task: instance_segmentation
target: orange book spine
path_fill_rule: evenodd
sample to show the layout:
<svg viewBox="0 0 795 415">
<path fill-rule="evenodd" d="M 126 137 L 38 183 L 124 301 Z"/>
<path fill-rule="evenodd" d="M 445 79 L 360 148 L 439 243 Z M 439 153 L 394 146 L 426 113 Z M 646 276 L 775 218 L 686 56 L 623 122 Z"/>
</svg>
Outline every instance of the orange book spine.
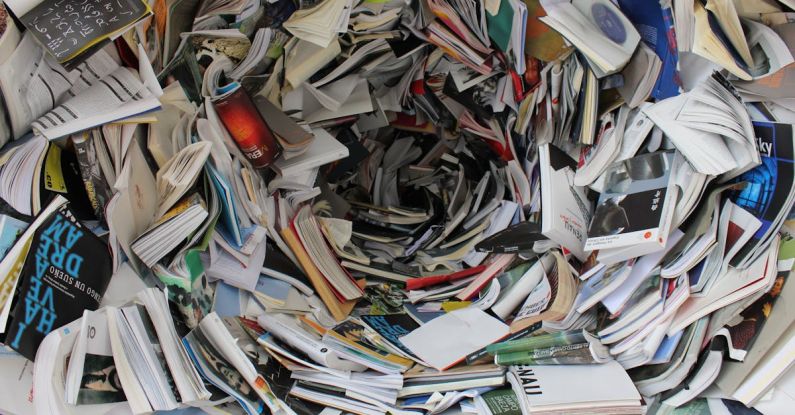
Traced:
<svg viewBox="0 0 795 415">
<path fill-rule="evenodd" d="M 286 227 L 280 231 L 284 240 L 293 252 L 312 283 L 319 296 L 329 310 L 333 318 L 338 321 L 344 320 L 350 313 L 355 305 L 355 301 L 340 302 L 322 274 L 310 258 L 294 231 L 291 227 Z"/>
</svg>

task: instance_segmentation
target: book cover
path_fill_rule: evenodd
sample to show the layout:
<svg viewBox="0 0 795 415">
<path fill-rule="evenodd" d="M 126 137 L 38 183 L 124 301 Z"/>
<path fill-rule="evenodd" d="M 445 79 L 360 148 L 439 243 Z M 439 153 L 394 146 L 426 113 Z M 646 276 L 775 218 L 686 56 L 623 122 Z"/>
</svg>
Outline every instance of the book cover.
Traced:
<svg viewBox="0 0 795 415">
<path fill-rule="evenodd" d="M 16 11 L 20 20 L 47 52 L 58 60 L 67 70 L 71 70 L 89 56 L 94 48 L 104 44 L 112 37 L 152 12 L 148 3 L 140 0 L 108 1 L 100 1 L 88 8 L 84 8 L 85 3 L 78 0 L 67 0 L 58 3 L 55 10 L 51 2 L 39 2 L 33 9 L 26 12 L 19 12 L 19 5 Z M 82 13 L 76 12 L 83 9 Z"/>
<path fill-rule="evenodd" d="M 244 89 L 238 87 L 231 92 L 223 95 L 212 103 L 222 122 L 244 155 L 254 168 L 260 169 L 270 166 L 281 154 L 281 149 L 269 126 L 265 123 L 256 107 Z"/>
<path fill-rule="evenodd" d="M 78 164 L 88 198 L 94 213 L 99 220 L 104 220 L 105 214 L 105 208 L 112 196 L 112 194 L 109 184 L 102 173 L 100 164 L 97 157 L 93 135 L 88 132 L 82 132 L 72 137 Z"/>
<path fill-rule="evenodd" d="M 365 324 L 375 331 L 390 343 L 406 353 L 413 356 L 412 352 L 399 341 L 400 337 L 408 334 L 420 326 L 412 317 L 407 314 L 389 314 L 387 315 L 363 315 L 361 318 Z"/>
<path fill-rule="evenodd" d="M 75 217 L 67 204 L 50 216 L 34 234 L 29 253 L 22 270 L 20 287 L 17 293 L 17 299 L 6 341 L 8 345 L 30 360 L 34 360 L 38 346 L 49 332 L 82 316 L 84 309 L 94 310 L 98 307 L 112 275 L 111 259 L 107 244 L 82 225 Z"/>
<path fill-rule="evenodd" d="M 658 2 L 651 1 L 647 2 L 641 1 L 619 0 L 618 4 L 623 12 L 639 32 L 642 40 L 652 49 L 662 62 L 662 68 L 651 95 L 655 100 L 660 100 L 678 95 L 682 84 L 678 71 L 678 54 L 676 36 L 674 30 L 673 16 L 671 7 L 664 7 Z"/>
<path fill-rule="evenodd" d="M 752 122 L 757 141 L 757 146 L 761 156 L 762 164 L 738 177 L 735 181 L 748 183 L 744 188 L 730 195 L 730 199 L 738 206 L 749 212 L 762 221 L 762 225 L 745 245 L 739 251 L 731 261 L 731 266 L 736 266 L 754 254 L 758 247 L 766 242 L 772 230 L 778 229 L 779 222 L 791 210 L 793 201 L 793 186 L 795 182 L 795 135 L 791 124 L 763 122 Z"/>
<path fill-rule="evenodd" d="M 525 49 L 527 54 L 537 59 L 547 62 L 553 61 L 560 57 L 570 49 L 566 44 L 565 39 L 557 32 L 539 20 L 538 18 L 546 16 L 546 12 L 541 4 L 540 0 L 525 0 L 524 2 L 528 9 L 528 18 L 526 28 Z"/>
<path fill-rule="evenodd" d="M 359 353 L 378 360 L 408 368 L 414 363 L 410 360 L 393 354 L 381 349 L 372 339 L 368 337 L 368 330 L 363 326 L 357 322 L 352 320 L 346 320 L 326 332 L 323 339 L 331 338 L 335 339 L 346 347 Z"/>
<path fill-rule="evenodd" d="M 584 248 L 585 243 L 588 237 L 587 227 L 591 220 L 593 206 L 586 196 L 586 189 L 573 184 L 576 162 L 564 152 L 551 144 L 547 144 L 539 147 L 539 153 L 541 180 L 542 227 L 541 233 L 573 253 L 579 259 L 584 261 L 587 257 Z"/>
<path fill-rule="evenodd" d="M 780 296 L 784 285 L 789 276 L 788 271 L 778 273 L 771 289 L 739 314 L 742 319 L 739 323 L 727 327 L 730 337 L 732 348 L 742 352 L 743 357 L 754 344 L 760 333 L 774 309 L 777 300 Z"/>
<path fill-rule="evenodd" d="M 507 375 L 514 390 L 521 399 L 525 399 L 529 406 L 539 410 L 558 411 L 565 414 L 571 408 L 587 408 L 597 413 L 597 408 L 610 408 L 634 406 L 640 410 L 641 397 L 626 372 L 617 361 L 611 361 L 603 364 L 583 365 L 525 365 L 511 366 Z M 605 413 L 612 412 L 606 409 Z"/>
<path fill-rule="evenodd" d="M 518 398 L 512 389 L 508 388 L 502 388 L 489 391 L 481 395 L 484 402 L 488 408 L 492 415 L 522 415 L 521 407 Z"/>
<path fill-rule="evenodd" d="M 641 244 L 658 244 L 661 250 L 665 245 L 676 199 L 676 194 L 673 189 L 674 183 L 670 180 L 672 173 L 676 168 L 674 152 L 655 152 L 612 164 L 605 173 L 606 177 L 605 189 L 600 195 L 596 209 L 588 230 L 588 238 L 585 244 L 585 250 L 617 248 Z"/>
</svg>

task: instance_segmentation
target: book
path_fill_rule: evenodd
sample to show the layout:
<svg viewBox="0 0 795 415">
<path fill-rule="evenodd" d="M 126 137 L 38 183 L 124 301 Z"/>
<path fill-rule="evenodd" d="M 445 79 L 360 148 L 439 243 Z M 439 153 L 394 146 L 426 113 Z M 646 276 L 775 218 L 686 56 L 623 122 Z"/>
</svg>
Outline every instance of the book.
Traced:
<svg viewBox="0 0 795 415">
<path fill-rule="evenodd" d="M 304 247 L 297 234 L 292 228 L 286 228 L 282 230 L 281 235 L 292 251 L 296 256 L 304 271 L 312 282 L 314 288 L 336 320 L 341 321 L 349 314 L 355 304 L 355 301 L 343 301 L 339 299 L 333 290 L 328 284 L 325 277 L 314 263 Z"/>
<path fill-rule="evenodd" d="M 585 244 L 588 237 L 587 228 L 592 219 L 593 208 L 584 188 L 572 185 L 576 163 L 570 157 L 553 145 L 549 144 L 539 147 L 539 159 L 541 176 L 542 202 L 543 213 L 541 233 L 570 251 L 580 259 L 585 259 Z"/>
<path fill-rule="evenodd" d="M 360 317 L 363 323 L 375 331 L 391 344 L 407 354 L 412 355 L 412 352 L 404 345 L 400 342 L 400 338 L 418 328 L 419 324 L 406 314 L 390 314 L 388 315 L 365 315 Z"/>
<path fill-rule="evenodd" d="M 506 375 L 523 408 L 528 413 L 553 413 L 557 412 L 578 413 L 597 411 L 608 412 L 631 411 L 640 411 L 641 399 L 630 378 L 616 361 L 602 364 L 569 366 L 565 365 L 525 365 L 511 366 Z M 580 391 L 574 396 L 569 392 L 573 390 Z M 601 379 L 605 382 L 593 382 L 592 379 Z"/>
<path fill-rule="evenodd" d="M 765 201 L 754 197 L 746 190 L 736 192 L 732 197 L 738 205 L 756 216 L 762 221 L 763 225 L 753 236 L 751 242 L 746 244 L 732 261 L 732 265 L 738 266 L 746 264 L 758 254 L 757 250 L 763 249 L 770 240 L 771 236 L 770 230 L 778 221 L 782 220 L 783 212 L 795 202 L 795 198 L 787 185 L 791 180 L 788 158 L 793 152 L 791 147 L 793 142 L 792 126 L 788 124 L 764 123 L 758 122 L 753 124 L 759 150 L 762 159 L 762 165 L 738 177 L 737 181 L 757 179 L 750 182 L 763 186 L 768 197 Z"/>
<path fill-rule="evenodd" d="M 246 91 L 237 84 L 216 98 L 213 102 L 214 107 L 224 125 L 243 153 L 255 168 L 264 168 L 272 164 L 281 153 L 281 149 L 271 130 L 262 118 L 256 107 Z"/>
<path fill-rule="evenodd" d="M 289 159 L 285 159 L 277 160 L 273 165 L 273 169 L 278 173 L 284 177 L 288 177 L 297 173 L 327 164 L 347 157 L 349 153 L 347 148 L 334 138 L 333 136 L 323 129 L 313 130 L 314 139 L 309 144 L 305 152 Z"/>
<path fill-rule="evenodd" d="M 482 402 L 481 406 L 485 405 L 490 414 L 495 415 L 518 415 L 522 414 L 520 405 L 516 394 L 509 388 L 502 388 L 489 391 L 476 397 L 476 404 Z"/>
<path fill-rule="evenodd" d="M 110 258 L 106 244 L 75 218 L 67 203 L 47 216 L 30 240 L 29 254 L 20 272 L 16 303 L 6 332 L 8 345 L 30 360 L 34 359 L 39 345 L 44 337 L 54 329 L 81 316 L 84 309 L 96 309 L 109 283 L 112 274 Z"/>
<path fill-rule="evenodd" d="M 625 65 L 640 40 L 640 36 L 619 7 L 608 1 L 598 1 L 595 5 L 589 2 L 577 1 L 570 3 L 561 3 L 541 1 L 548 16 L 538 18 L 560 33 L 581 50 L 594 65 L 593 69 L 603 76 L 614 72 Z M 577 22 L 577 26 L 565 26 L 568 21 Z"/>
<path fill-rule="evenodd" d="M 323 336 L 323 342 L 343 358 L 359 363 L 374 370 L 387 374 L 401 373 L 409 369 L 414 364 L 411 360 L 373 346 L 372 336 L 367 333 L 367 327 L 356 321 L 349 319 L 326 331 Z"/>
<path fill-rule="evenodd" d="M 533 337 L 506 341 L 489 345 L 486 350 L 494 356 L 495 364 L 503 366 L 521 365 L 566 364 L 586 364 L 603 363 L 611 359 L 607 349 L 598 340 L 595 336 L 583 330 L 567 331 L 551 334 L 544 334 Z"/>
<path fill-rule="evenodd" d="M 658 100 L 668 98 L 679 94 L 681 83 L 678 70 L 678 33 L 675 29 L 673 7 L 654 4 L 645 4 L 628 1 L 620 1 L 618 5 L 638 31 L 644 44 L 648 45 L 659 59 L 661 64 L 659 75 L 654 77 L 655 83 L 651 92 L 651 96 Z"/>
<path fill-rule="evenodd" d="M 401 343 L 421 359 L 439 370 L 446 370 L 465 358 L 468 354 L 477 350 L 492 342 L 508 335 L 508 327 L 479 309 L 465 308 L 448 313 L 429 322 L 401 338 Z M 464 340 L 460 337 L 464 334 L 468 335 Z"/>
<path fill-rule="evenodd" d="M 205 202 L 197 192 L 184 198 L 174 206 L 146 230 L 131 244 L 131 248 L 144 264 L 151 267 L 191 235 L 204 221 L 208 215 L 208 209 Z"/>
<path fill-rule="evenodd" d="M 85 60 L 87 56 L 99 49 L 97 45 L 107 42 L 114 37 L 126 31 L 139 21 L 151 13 L 151 9 L 148 3 L 137 1 L 129 1 L 122 3 L 108 3 L 102 7 L 98 6 L 95 15 L 90 16 L 95 20 L 85 19 L 80 16 L 68 15 L 60 16 L 56 19 L 48 16 L 55 10 L 49 5 L 43 1 L 26 2 L 18 1 L 7 5 L 36 38 L 57 61 L 69 68 L 73 67 Z M 62 5 L 72 11 L 80 5 L 76 2 Z M 68 27 L 75 27 L 72 31 L 59 29 L 64 26 Z M 51 33 L 59 33 L 59 37 L 53 37 Z M 106 16 L 116 16 L 115 19 Z"/>
<path fill-rule="evenodd" d="M 75 150 L 80 168 L 80 173 L 83 178 L 88 196 L 90 202 L 95 214 L 99 219 L 104 218 L 104 206 L 110 201 L 110 187 L 102 172 L 97 158 L 95 144 L 93 139 L 94 135 L 85 132 L 71 137 Z"/>
<path fill-rule="evenodd" d="M 10 0 L 0 6 L 0 250 L 0 382 L 5 388 L 1 413 L 162 412 L 189 408 L 215 413 L 275 414 L 622 413 L 712 411 L 787 413 L 792 377 L 786 280 L 795 256 L 791 150 L 795 37 L 791 1 L 672 0 L 667 2 L 556 0 L 353 2 L 346 0 L 233 0 L 75 3 Z M 68 210 L 67 221 L 79 229 L 82 264 L 72 286 L 60 280 L 35 281 L 39 253 L 53 254 L 40 240 L 57 216 Z M 88 299 L 72 292 L 78 282 L 105 290 Z M 50 299 L 58 316 L 50 327 L 38 322 Z M 69 42 L 69 56 L 53 57 L 60 41 Z M 52 287 L 37 312 L 35 293 Z M 724 396 L 719 400 L 707 387 L 714 383 Z M 20 354 L 9 346 L 18 337 Z"/>
<path fill-rule="evenodd" d="M 670 177 L 685 162 L 681 157 L 669 152 L 659 152 L 633 158 L 614 164 L 606 170 L 605 190 L 601 193 L 588 229 L 588 238 L 584 246 L 587 251 L 632 246 L 644 254 L 651 253 L 644 246 L 653 244 L 655 250 L 665 247 L 670 228 L 677 195 Z"/>
</svg>

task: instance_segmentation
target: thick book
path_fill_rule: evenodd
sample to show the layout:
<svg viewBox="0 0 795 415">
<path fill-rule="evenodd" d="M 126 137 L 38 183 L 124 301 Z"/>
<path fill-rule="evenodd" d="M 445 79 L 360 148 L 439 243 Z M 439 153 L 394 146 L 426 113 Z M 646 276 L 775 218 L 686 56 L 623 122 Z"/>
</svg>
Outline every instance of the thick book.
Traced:
<svg viewBox="0 0 795 415">
<path fill-rule="evenodd" d="M 30 249 L 21 272 L 19 289 L 6 340 L 7 345 L 29 359 L 34 360 L 38 346 L 49 332 L 82 316 L 84 309 L 96 310 L 112 277 L 111 257 L 107 244 L 79 222 L 66 204 L 50 216 L 35 233 L 31 241 Z"/>
<path fill-rule="evenodd" d="M 324 303 L 333 317 L 338 321 L 344 320 L 350 313 L 355 305 L 356 301 L 340 301 L 329 284 L 326 279 L 314 263 L 305 249 L 302 244 L 294 229 L 290 227 L 285 227 L 281 232 L 281 236 L 295 255 L 304 271 L 308 277 L 320 298 Z"/>
</svg>

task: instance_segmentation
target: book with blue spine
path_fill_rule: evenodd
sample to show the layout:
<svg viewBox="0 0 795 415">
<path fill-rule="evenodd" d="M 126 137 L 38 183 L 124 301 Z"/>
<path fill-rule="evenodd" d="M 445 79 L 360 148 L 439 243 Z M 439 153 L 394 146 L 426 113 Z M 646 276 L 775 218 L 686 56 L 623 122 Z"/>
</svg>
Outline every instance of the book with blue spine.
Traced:
<svg viewBox="0 0 795 415">
<path fill-rule="evenodd" d="M 659 76 L 651 94 L 656 100 L 660 100 L 679 95 L 679 91 L 682 84 L 678 70 L 678 56 L 676 36 L 674 30 L 673 14 L 670 6 L 664 7 L 657 1 L 619 0 L 618 3 L 622 11 L 638 31 L 642 39 L 655 53 L 662 60 L 662 67 Z"/>
</svg>

